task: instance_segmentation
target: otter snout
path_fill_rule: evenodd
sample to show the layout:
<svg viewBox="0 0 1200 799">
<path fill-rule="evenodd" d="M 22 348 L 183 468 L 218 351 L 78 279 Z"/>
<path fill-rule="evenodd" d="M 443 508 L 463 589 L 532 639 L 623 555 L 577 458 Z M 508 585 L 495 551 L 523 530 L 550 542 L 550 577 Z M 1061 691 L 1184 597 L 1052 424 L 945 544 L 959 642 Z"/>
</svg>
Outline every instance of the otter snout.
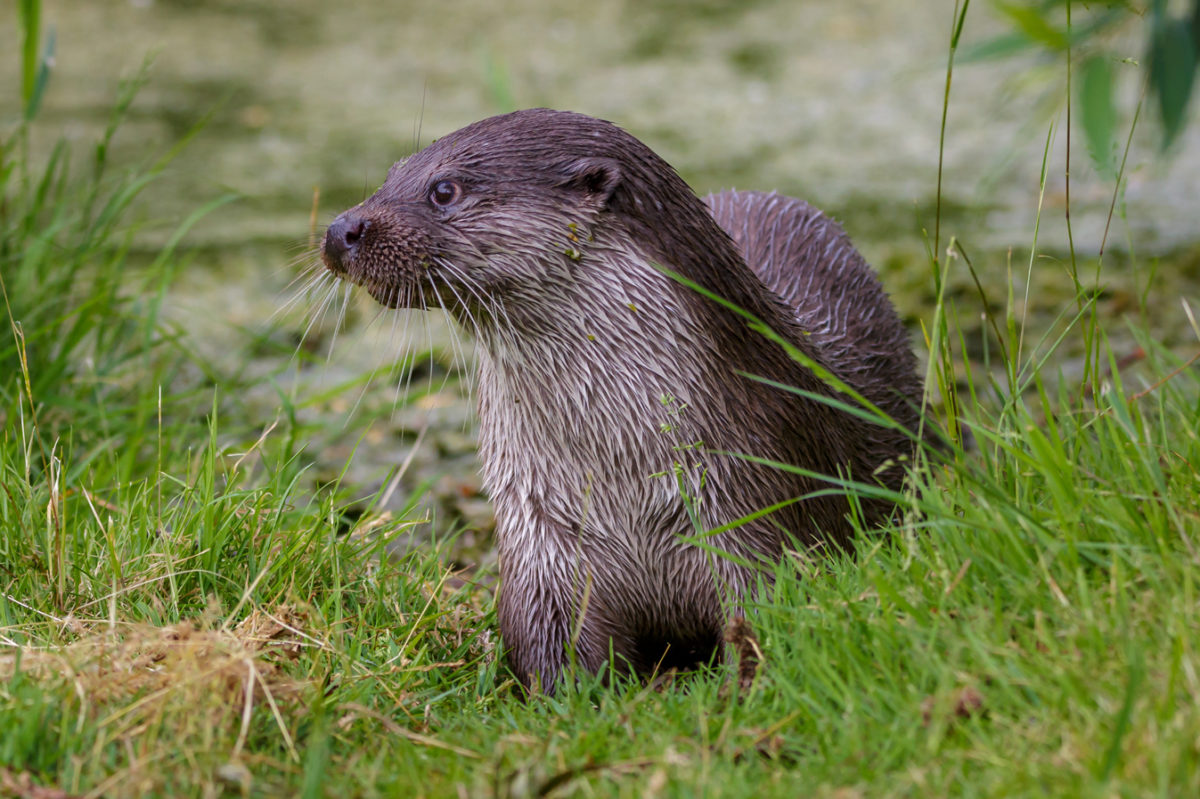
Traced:
<svg viewBox="0 0 1200 799">
<path fill-rule="evenodd" d="M 324 263 L 329 270 L 339 275 L 346 275 L 359 244 L 370 225 L 370 221 L 354 208 L 338 216 L 329 227 L 325 235 L 322 255 Z"/>
</svg>

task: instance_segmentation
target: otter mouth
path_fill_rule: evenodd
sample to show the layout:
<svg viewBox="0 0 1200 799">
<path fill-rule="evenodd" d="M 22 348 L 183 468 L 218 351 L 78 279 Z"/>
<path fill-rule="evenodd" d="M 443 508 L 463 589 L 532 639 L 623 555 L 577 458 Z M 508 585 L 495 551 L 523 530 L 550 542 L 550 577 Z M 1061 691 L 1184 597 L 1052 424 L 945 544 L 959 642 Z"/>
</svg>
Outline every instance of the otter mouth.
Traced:
<svg viewBox="0 0 1200 799">
<path fill-rule="evenodd" d="M 372 298 L 382 305 L 390 309 L 395 309 L 402 306 L 401 299 L 404 294 L 410 296 L 414 293 L 410 290 L 406 291 L 398 286 L 386 284 L 371 280 L 358 273 L 352 260 L 343 258 L 331 258 L 326 251 L 322 256 L 324 267 L 338 279 L 359 287 L 365 289 Z"/>
<path fill-rule="evenodd" d="M 402 283 L 390 282 L 378 282 L 362 279 L 346 274 L 339 274 L 340 278 L 348 281 L 364 289 L 377 302 L 388 309 L 413 308 L 424 310 L 439 308 L 450 309 L 455 302 L 449 302 L 432 286 L 422 280 L 414 280 Z"/>
<path fill-rule="evenodd" d="M 400 299 L 401 291 L 396 287 L 381 286 L 372 284 L 358 283 L 358 285 L 362 286 L 374 300 L 384 307 L 391 309 L 397 309 L 403 306 L 407 307 L 408 304 L 401 304 Z"/>
<path fill-rule="evenodd" d="M 394 253 L 381 252 L 377 246 L 379 239 L 387 240 L 386 227 L 357 209 L 351 209 L 338 217 L 327 229 L 320 254 L 325 268 L 336 277 L 365 289 L 376 302 L 388 309 L 446 307 L 446 299 L 434 284 L 426 278 L 428 265 L 405 252 L 397 261 Z"/>
<path fill-rule="evenodd" d="M 325 268 L 337 278 L 362 288 L 380 305 L 389 309 L 413 308 L 423 310 L 442 309 L 458 319 L 478 321 L 483 302 L 478 287 L 472 287 L 460 271 L 432 255 L 426 242 L 406 226 L 385 218 L 379 218 L 357 206 L 338 216 L 326 230 L 320 253 Z"/>
</svg>

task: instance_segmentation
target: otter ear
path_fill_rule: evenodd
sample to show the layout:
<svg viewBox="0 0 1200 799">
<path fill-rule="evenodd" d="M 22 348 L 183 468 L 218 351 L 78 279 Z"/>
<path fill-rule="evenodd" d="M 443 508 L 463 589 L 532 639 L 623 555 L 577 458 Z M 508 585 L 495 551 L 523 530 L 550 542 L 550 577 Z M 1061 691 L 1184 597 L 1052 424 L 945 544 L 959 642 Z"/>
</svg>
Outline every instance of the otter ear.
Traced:
<svg viewBox="0 0 1200 799">
<path fill-rule="evenodd" d="M 560 185 L 583 192 L 597 199 L 601 205 L 606 204 L 623 179 L 619 163 L 614 159 L 603 157 L 587 157 L 578 159 L 566 165 L 563 170 L 563 178 Z"/>
</svg>

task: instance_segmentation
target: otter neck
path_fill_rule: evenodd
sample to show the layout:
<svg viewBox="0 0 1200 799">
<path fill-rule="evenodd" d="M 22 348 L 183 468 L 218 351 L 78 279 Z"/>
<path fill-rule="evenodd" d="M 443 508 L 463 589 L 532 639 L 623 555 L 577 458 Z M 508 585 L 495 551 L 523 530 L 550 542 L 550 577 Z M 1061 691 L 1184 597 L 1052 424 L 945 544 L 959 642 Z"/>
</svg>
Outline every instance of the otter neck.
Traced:
<svg viewBox="0 0 1200 799">
<path fill-rule="evenodd" d="M 592 382 L 622 393 L 624 385 L 640 397 L 665 395 L 687 401 L 707 383 L 727 380 L 730 372 L 741 371 L 825 394 L 826 387 L 776 345 L 751 328 L 748 318 L 714 301 L 669 274 L 674 273 L 741 308 L 797 346 L 807 356 L 822 363 L 821 354 L 795 328 L 797 324 L 787 307 L 751 272 L 720 229 L 703 262 L 674 260 L 644 244 L 643 233 L 612 226 L 597 229 L 581 257 L 544 265 L 552 281 L 504 298 L 502 309 L 480 318 L 476 329 L 486 355 L 501 381 L 538 386 L 551 380 L 558 386 Z"/>
</svg>

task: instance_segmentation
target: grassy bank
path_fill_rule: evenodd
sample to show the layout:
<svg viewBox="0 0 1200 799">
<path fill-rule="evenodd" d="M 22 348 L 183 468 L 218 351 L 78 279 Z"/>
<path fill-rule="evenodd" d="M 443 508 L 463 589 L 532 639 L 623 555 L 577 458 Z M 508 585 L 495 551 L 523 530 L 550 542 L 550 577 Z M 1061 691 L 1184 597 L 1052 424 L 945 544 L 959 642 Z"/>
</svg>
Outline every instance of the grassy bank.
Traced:
<svg viewBox="0 0 1200 799">
<path fill-rule="evenodd" d="M 752 620 L 761 664 L 742 686 L 728 666 L 650 686 L 585 679 L 553 698 L 522 701 L 499 656 L 490 575 L 451 569 L 453 541 L 435 541 L 398 558 L 385 553 L 417 520 L 381 512 L 382 499 L 358 486 L 311 478 L 293 397 L 283 390 L 277 419 L 248 417 L 236 401 L 240 370 L 206 361 L 160 310 L 183 258 L 172 244 L 147 269 L 129 269 L 127 211 L 141 187 L 161 176 L 162 159 L 136 167 L 108 163 L 106 139 L 83 153 L 37 137 L 32 125 L 45 84 L 37 23 L 26 16 L 25 121 L 6 134 L 0 161 L 0 271 L 5 305 L 0 340 L 0 796 L 382 795 L 449 796 L 1175 796 L 1200 795 L 1200 638 L 1196 579 L 1200 526 L 1200 369 L 1094 309 L 1099 286 L 1082 277 L 1058 324 L 1038 332 L 1021 326 L 1021 292 L 992 300 L 985 350 L 960 336 L 959 314 L 973 326 L 982 305 L 946 302 L 942 287 L 969 269 L 964 251 L 932 261 L 928 339 L 935 402 L 931 421 L 969 442 L 918 472 L 896 525 L 860 538 L 854 553 L 834 560 L 786 560 Z M 1136 357 L 1117 359 L 1105 342 L 1118 332 L 1139 342 Z M 109 136 L 115 135 L 138 87 L 134 80 L 117 97 Z M 1075 275 L 1092 275 L 1098 264 L 1064 257 Z M 169 239 L 177 242 L 207 208 L 199 208 Z"/>
</svg>

